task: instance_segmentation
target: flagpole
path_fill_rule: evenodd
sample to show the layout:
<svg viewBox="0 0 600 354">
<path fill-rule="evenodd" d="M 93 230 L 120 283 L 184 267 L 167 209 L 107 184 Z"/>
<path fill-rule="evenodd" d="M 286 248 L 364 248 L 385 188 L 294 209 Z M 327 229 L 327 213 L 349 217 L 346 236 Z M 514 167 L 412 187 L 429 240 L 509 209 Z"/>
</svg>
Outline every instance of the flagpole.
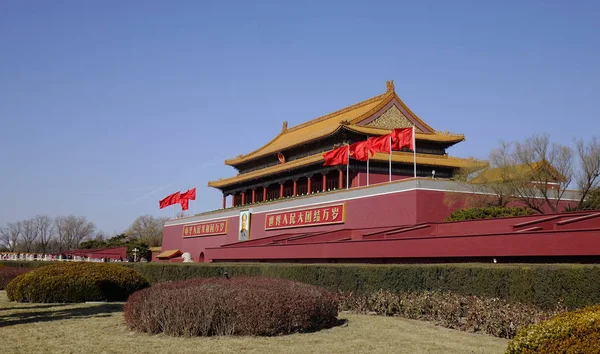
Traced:
<svg viewBox="0 0 600 354">
<path fill-rule="evenodd" d="M 389 146 L 390 149 L 389 154 L 389 182 L 393 181 L 392 180 L 391 172 L 391 168 L 392 162 L 391 163 L 392 149 L 392 137 L 390 133 L 389 142 L 390 143 Z"/>
<path fill-rule="evenodd" d="M 369 159 L 370 161 L 369 156 L 366 157 L 368 157 L 367 162 L 367 186 L 369 186 Z"/>
<path fill-rule="evenodd" d="M 415 132 L 415 128 L 413 125 L 413 132 L 412 136 L 413 140 L 413 149 L 414 167 L 414 177 L 415 179 L 417 178 L 417 174 L 416 158 L 416 141 Z"/>
<path fill-rule="evenodd" d="M 346 182 L 346 189 L 349 189 L 349 170 L 350 152 L 350 146 L 348 143 L 348 153 L 347 157 L 348 157 L 347 161 Z"/>
</svg>

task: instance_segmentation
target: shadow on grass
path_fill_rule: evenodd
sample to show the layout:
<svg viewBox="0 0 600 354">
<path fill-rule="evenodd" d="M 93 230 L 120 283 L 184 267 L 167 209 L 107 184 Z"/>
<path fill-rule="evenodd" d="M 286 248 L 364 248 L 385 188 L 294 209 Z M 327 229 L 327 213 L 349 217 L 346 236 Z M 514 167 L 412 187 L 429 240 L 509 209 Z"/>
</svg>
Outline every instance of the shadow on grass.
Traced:
<svg viewBox="0 0 600 354">
<path fill-rule="evenodd" d="M 68 309 L 61 309 L 48 311 L 19 312 L 1 316 L 0 317 L 0 328 L 21 324 L 40 322 L 46 322 L 70 319 L 79 319 L 95 317 L 106 317 L 115 312 L 121 312 L 123 309 L 123 304 L 108 303 L 94 306 L 72 308 Z"/>
<path fill-rule="evenodd" d="M 5 311 L 26 310 L 33 310 L 50 308 L 57 307 L 66 306 L 70 306 L 74 304 L 65 303 L 63 304 L 59 303 L 55 303 L 57 304 L 46 304 L 36 305 L 17 307 L 10 307 L 0 308 L 0 311 Z"/>
</svg>

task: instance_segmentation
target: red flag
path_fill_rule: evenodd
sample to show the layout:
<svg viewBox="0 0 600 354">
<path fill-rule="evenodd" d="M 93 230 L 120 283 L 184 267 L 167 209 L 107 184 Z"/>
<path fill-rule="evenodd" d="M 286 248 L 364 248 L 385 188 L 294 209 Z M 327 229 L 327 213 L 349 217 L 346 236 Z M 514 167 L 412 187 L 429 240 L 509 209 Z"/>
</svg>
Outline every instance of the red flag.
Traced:
<svg viewBox="0 0 600 354">
<path fill-rule="evenodd" d="M 369 140 L 358 142 L 350 145 L 350 155 L 356 159 L 362 161 L 366 161 L 377 151 L 372 148 Z"/>
<path fill-rule="evenodd" d="M 188 210 L 189 204 L 189 198 L 182 198 L 179 203 L 180 203 L 182 210 Z"/>
<path fill-rule="evenodd" d="M 180 199 L 180 193 L 179 191 L 177 192 L 172 194 L 159 201 L 159 206 L 161 209 L 174 204 L 179 203 Z"/>
<path fill-rule="evenodd" d="M 323 166 L 327 166 L 342 165 L 348 164 L 349 160 L 349 149 L 347 145 L 345 145 L 332 150 L 327 152 L 322 155 L 325 160 Z"/>
<path fill-rule="evenodd" d="M 195 200 L 196 198 L 196 188 L 192 188 L 194 189 L 190 189 L 180 195 L 182 199 Z"/>
<path fill-rule="evenodd" d="M 392 150 L 400 150 L 405 147 L 409 148 L 410 150 L 414 150 L 413 143 L 413 127 L 409 128 L 397 128 L 393 130 L 391 134 L 392 138 Z"/>
<path fill-rule="evenodd" d="M 372 151 L 377 152 L 384 152 L 389 153 L 390 151 L 390 140 L 391 134 L 388 134 L 383 136 L 377 137 L 373 137 L 369 138 L 370 144 Z"/>
<path fill-rule="evenodd" d="M 195 200 L 196 198 L 196 188 L 192 188 L 194 189 L 190 189 L 183 193 L 181 193 L 180 200 L 179 202 L 182 208 L 182 210 L 188 210 L 189 206 L 189 200 Z"/>
</svg>

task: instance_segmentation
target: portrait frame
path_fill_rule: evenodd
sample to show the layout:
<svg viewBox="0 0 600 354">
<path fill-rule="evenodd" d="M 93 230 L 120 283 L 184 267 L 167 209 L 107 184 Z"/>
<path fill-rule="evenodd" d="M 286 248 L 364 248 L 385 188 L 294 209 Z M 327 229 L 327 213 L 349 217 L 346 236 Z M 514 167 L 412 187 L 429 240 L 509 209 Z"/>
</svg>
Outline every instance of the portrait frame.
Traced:
<svg viewBox="0 0 600 354">
<path fill-rule="evenodd" d="M 251 225 L 251 211 L 249 210 L 243 210 L 241 211 L 240 212 L 239 218 L 238 233 L 238 241 L 246 241 L 251 239 L 250 235 Z"/>
</svg>

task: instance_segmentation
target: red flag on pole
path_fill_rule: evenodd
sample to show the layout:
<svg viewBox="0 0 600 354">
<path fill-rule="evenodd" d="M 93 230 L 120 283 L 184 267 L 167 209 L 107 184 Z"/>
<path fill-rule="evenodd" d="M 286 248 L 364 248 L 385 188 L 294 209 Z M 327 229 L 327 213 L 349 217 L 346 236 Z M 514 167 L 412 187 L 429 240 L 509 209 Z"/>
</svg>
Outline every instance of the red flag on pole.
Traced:
<svg viewBox="0 0 600 354">
<path fill-rule="evenodd" d="M 195 200 L 196 198 L 196 188 L 192 188 L 194 189 L 189 189 L 185 192 L 181 194 L 180 199 L 180 204 L 182 208 L 182 210 L 188 210 L 189 206 L 189 200 Z"/>
<path fill-rule="evenodd" d="M 392 150 L 400 150 L 405 147 L 409 148 L 410 150 L 414 150 L 413 139 L 413 133 L 414 129 L 412 128 L 397 128 L 393 130 L 391 134 L 392 138 Z"/>
<path fill-rule="evenodd" d="M 196 188 L 191 188 L 193 189 L 189 189 L 185 192 L 181 194 L 181 199 L 195 200 L 196 198 Z"/>
<path fill-rule="evenodd" d="M 167 207 L 171 205 L 176 204 L 180 202 L 181 195 L 179 191 L 177 192 L 172 194 L 159 201 L 159 205 L 160 209 Z"/>
<path fill-rule="evenodd" d="M 376 151 L 372 148 L 369 140 L 358 142 L 350 145 L 350 156 L 358 160 L 363 161 L 367 161 L 371 155 L 372 157 Z"/>
<path fill-rule="evenodd" d="M 323 166 L 346 165 L 349 163 L 349 146 L 345 145 L 332 150 L 327 152 L 322 155 L 325 160 Z"/>
<path fill-rule="evenodd" d="M 383 136 L 377 137 L 372 137 L 368 138 L 369 143 L 372 150 L 372 151 L 377 152 L 390 152 L 390 138 L 391 134 L 388 134 Z"/>
</svg>

